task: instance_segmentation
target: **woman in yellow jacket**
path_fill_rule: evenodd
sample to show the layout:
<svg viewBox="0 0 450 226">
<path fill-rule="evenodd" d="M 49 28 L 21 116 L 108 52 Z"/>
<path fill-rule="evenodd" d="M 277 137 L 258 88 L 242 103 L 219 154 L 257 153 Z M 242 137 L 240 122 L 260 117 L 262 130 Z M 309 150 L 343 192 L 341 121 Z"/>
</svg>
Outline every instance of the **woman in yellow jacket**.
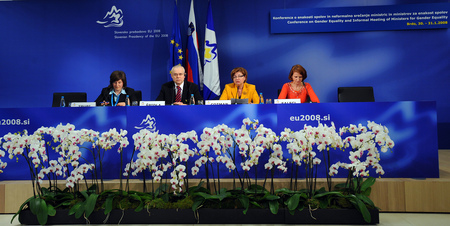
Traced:
<svg viewBox="0 0 450 226">
<path fill-rule="evenodd" d="M 247 70 L 241 67 L 236 67 L 231 72 L 231 78 L 233 82 L 225 85 L 225 88 L 219 100 L 229 100 L 233 98 L 236 99 L 244 99 L 248 98 L 248 103 L 259 104 L 260 100 L 257 92 L 255 86 L 247 83 Z"/>
</svg>

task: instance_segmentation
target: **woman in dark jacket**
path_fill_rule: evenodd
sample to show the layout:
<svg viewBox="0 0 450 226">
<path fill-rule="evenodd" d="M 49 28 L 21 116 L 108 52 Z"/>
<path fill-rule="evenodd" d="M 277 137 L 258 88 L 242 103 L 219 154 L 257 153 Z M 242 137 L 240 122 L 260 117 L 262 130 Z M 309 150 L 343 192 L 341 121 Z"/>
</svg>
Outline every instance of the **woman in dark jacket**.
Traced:
<svg viewBox="0 0 450 226">
<path fill-rule="evenodd" d="M 95 101 L 97 106 L 129 106 L 132 102 L 136 100 L 134 92 L 134 89 L 127 87 L 126 74 L 122 71 L 114 71 L 110 76 L 110 85 L 102 89 L 101 93 Z M 125 101 L 128 95 L 128 98 L 127 104 Z"/>
</svg>

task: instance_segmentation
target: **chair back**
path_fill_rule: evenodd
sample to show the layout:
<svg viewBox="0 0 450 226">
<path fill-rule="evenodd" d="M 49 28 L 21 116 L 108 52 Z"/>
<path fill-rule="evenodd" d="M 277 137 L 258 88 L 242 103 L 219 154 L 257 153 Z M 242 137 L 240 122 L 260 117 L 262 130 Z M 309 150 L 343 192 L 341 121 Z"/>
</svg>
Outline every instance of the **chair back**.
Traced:
<svg viewBox="0 0 450 226">
<path fill-rule="evenodd" d="M 53 93 L 53 100 L 52 107 L 59 107 L 60 105 L 61 96 L 64 96 L 65 102 L 65 106 L 67 106 L 68 107 L 71 102 L 87 102 L 87 94 L 84 92 L 68 92 L 64 93 Z"/>
<path fill-rule="evenodd" d="M 135 93 L 134 94 L 137 100 L 138 101 L 142 101 L 142 91 L 140 90 L 135 90 Z"/>
<path fill-rule="evenodd" d="M 373 87 L 338 87 L 338 102 L 373 102 L 375 101 Z"/>
</svg>

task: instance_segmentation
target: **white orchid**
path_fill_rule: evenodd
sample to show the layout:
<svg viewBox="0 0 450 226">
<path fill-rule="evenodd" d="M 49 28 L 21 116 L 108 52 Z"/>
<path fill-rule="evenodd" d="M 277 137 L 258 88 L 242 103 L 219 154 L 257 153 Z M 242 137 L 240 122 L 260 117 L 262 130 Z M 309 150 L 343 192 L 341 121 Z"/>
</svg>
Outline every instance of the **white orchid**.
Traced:
<svg viewBox="0 0 450 226">
<path fill-rule="evenodd" d="M 351 132 L 355 136 L 349 136 L 344 139 L 343 144 L 344 148 L 350 147 L 353 149 L 349 153 L 349 157 L 350 163 L 345 163 L 333 164 L 330 168 L 330 176 L 336 175 L 339 167 L 353 171 L 353 176 L 358 177 L 362 177 L 369 176 L 369 167 L 375 169 L 375 173 L 381 175 L 385 173 L 382 167 L 379 163 L 380 159 L 380 151 L 385 152 L 389 149 L 393 148 L 395 144 L 388 135 L 389 131 L 386 127 L 368 120 L 367 127 L 363 126 L 360 123 L 356 128 L 355 124 L 348 127 L 342 127 L 340 130 L 342 135 L 347 131 Z"/>
<path fill-rule="evenodd" d="M 7 164 L 6 162 L 2 162 L 0 159 L 0 173 L 3 173 L 3 170 L 6 168 Z"/>
<path fill-rule="evenodd" d="M 170 169 L 174 169 L 170 172 L 172 188 L 181 191 L 184 184 L 184 178 L 187 176 L 186 171 L 186 167 L 182 164 L 186 164 L 190 158 L 196 154 L 196 150 L 191 150 L 188 145 L 184 143 L 190 140 L 195 143 L 198 143 L 196 131 L 191 131 L 177 135 L 173 134 L 159 134 L 159 132 L 151 132 L 145 129 L 143 129 L 132 136 L 133 138 L 137 159 L 130 164 L 128 164 L 124 170 L 124 175 L 128 176 L 130 173 L 134 176 L 147 170 L 152 172 L 153 181 L 159 182 L 163 177 L 164 173 L 167 173 Z M 207 145 L 199 142 L 198 146 Z"/>
<path fill-rule="evenodd" d="M 389 136 L 389 130 L 384 126 L 369 121 L 366 126 L 361 124 L 348 126 L 337 129 L 332 121 L 330 126 L 319 122 L 317 126 L 305 125 L 299 132 L 286 128 L 278 136 L 271 129 L 266 127 L 257 120 L 247 118 L 242 121 L 242 125 L 236 129 L 223 124 L 210 128 L 204 128 L 199 137 L 195 131 L 184 132 L 179 134 L 161 134 L 143 129 L 132 135 L 132 140 L 128 140 L 126 130 L 118 130 L 114 128 L 102 133 L 87 129 L 75 130 L 75 126 L 68 124 L 60 124 L 55 127 L 41 127 L 32 134 L 25 131 L 20 134 L 13 134 L 9 133 L 1 137 L 2 147 L 0 151 L 0 158 L 7 156 L 11 158 L 25 157 L 31 160 L 33 169 L 37 170 L 33 178 L 40 184 L 45 177 L 53 174 L 66 178 L 66 187 L 71 188 L 77 187 L 77 183 L 84 179 L 87 172 L 96 170 L 95 165 L 83 162 L 83 151 L 86 147 L 85 143 L 89 143 L 90 148 L 101 150 L 105 152 L 114 148 L 120 153 L 133 141 L 135 153 L 134 158 L 125 167 L 123 175 L 128 176 L 135 176 L 148 170 L 151 174 L 154 181 L 160 182 L 165 174 L 170 174 L 170 183 L 174 191 L 182 191 L 188 172 L 197 176 L 203 165 L 223 165 L 228 171 L 245 172 L 253 171 L 259 165 L 263 163 L 266 170 L 278 170 L 284 173 L 288 172 L 287 161 L 297 167 L 302 165 L 307 169 L 316 170 L 321 163 L 330 166 L 328 176 L 335 176 L 340 168 L 351 170 L 356 178 L 368 176 L 371 169 L 381 176 L 385 173 L 380 163 L 380 153 L 385 152 L 393 148 L 395 144 Z M 333 149 L 344 150 L 351 147 L 347 161 L 339 162 L 332 164 L 322 157 L 322 153 L 326 153 Z M 54 150 L 57 154 L 57 159 L 49 159 L 48 151 L 52 150 L 46 144 L 43 136 L 50 136 L 53 142 Z M 286 151 L 290 156 L 286 158 L 283 153 L 283 147 L 281 142 L 287 142 Z M 0 160 L 0 174 L 7 165 Z M 268 162 L 261 162 L 261 156 L 268 156 Z M 349 136 L 342 138 L 349 131 Z M 190 162 L 195 162 L 189 169 Z M 235 162 L 237 157 L 240 164 Z"/>
</svg>

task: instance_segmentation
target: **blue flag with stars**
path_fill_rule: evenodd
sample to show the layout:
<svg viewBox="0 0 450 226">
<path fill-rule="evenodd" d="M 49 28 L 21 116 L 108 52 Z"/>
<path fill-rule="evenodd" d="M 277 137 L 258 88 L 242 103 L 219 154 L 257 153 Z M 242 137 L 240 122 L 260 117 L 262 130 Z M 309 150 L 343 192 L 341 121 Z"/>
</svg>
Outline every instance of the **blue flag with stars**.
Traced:
<svg viewBox="0 0 450 226">
<path fill-rule="evenodd" d="M 179 64 L 182 65 L 183 56 L 182 45 L 181 39 L 179 22 L 177 6 L 175 2 L 174 13 L 173 26 L 172 31 L 172 35 L 170 41 L 170 57 L 168 67 L 167 81 L 171 81 L 172 79 L 170 75 L 170 71 L 172 67 Z"/>
</svg>

